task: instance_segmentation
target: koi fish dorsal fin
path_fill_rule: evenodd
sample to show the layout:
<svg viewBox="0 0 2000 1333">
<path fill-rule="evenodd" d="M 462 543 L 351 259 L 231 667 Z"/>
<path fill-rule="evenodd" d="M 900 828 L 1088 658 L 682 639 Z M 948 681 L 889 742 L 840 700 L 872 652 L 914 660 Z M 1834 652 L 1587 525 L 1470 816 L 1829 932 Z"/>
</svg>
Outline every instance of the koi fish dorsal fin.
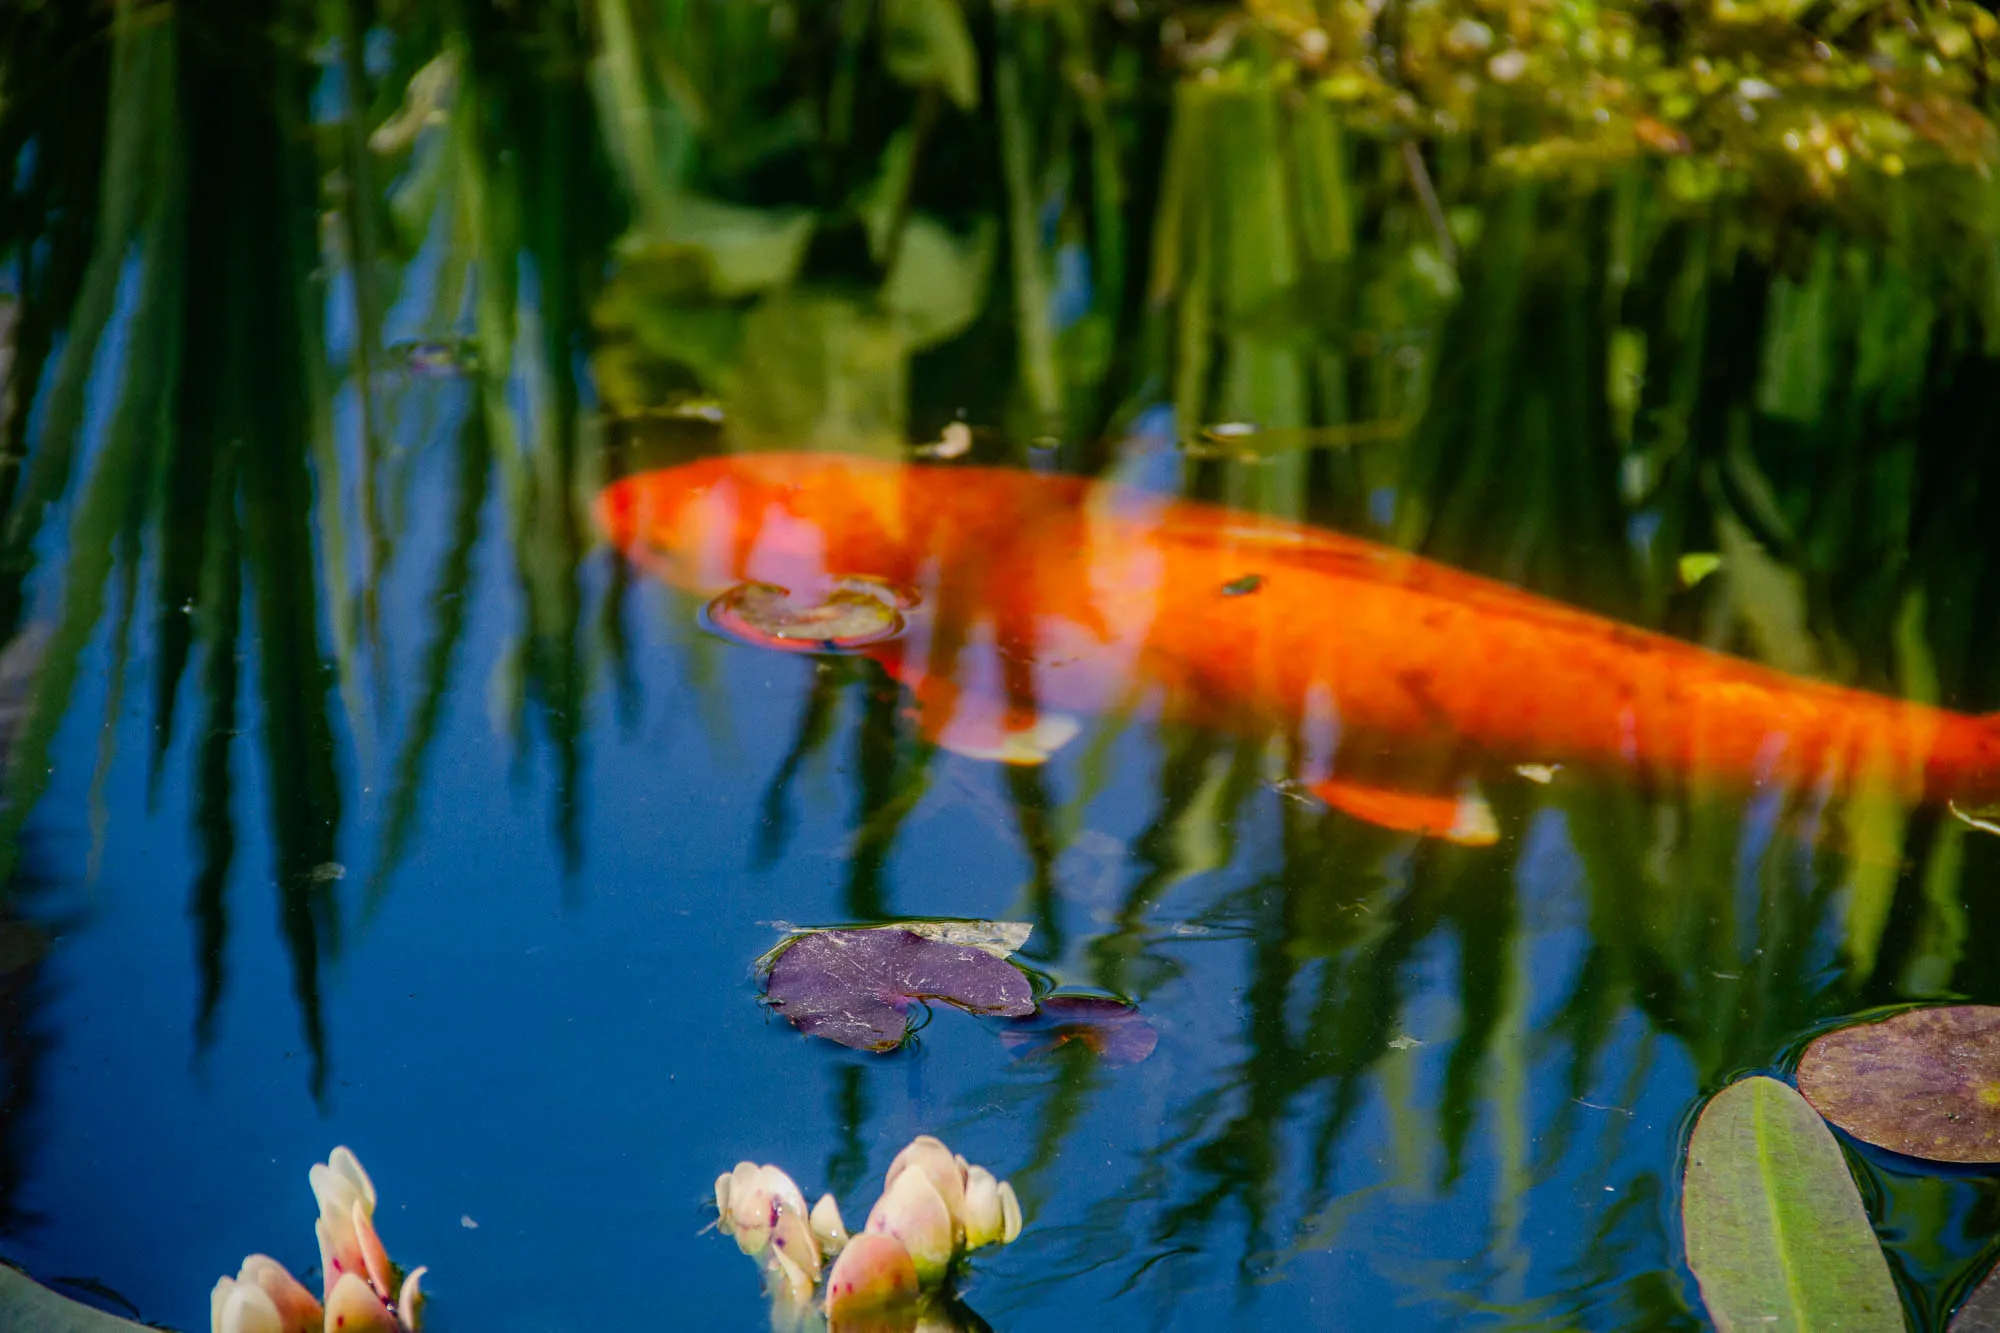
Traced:
<svg viewBox="0 0 2000 1333">
<path fill-rule="evenodd" d="M 1497 843 L 1500 831 L 1490 806 L 1470 783 L 1457 793 L 1447 794 L 1408 791 L 1337 778 L 1310 784 L 1307 789 L 1326 805 L 1353 817 L 1393 831 L 1438 838 L 1463 846 L 1482 847 Z"/>
</svg>

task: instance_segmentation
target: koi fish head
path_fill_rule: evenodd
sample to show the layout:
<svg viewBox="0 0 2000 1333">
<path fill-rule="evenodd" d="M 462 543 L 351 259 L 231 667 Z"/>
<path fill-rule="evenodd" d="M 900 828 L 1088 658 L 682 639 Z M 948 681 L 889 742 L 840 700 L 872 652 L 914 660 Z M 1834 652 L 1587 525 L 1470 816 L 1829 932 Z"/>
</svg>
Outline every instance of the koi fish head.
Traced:
<svg viewBox="0 0 2000 1333">
<path fill-rule="evenodd" d="M 869 459 L 803 454 L 766 454 L 706 459 L 626 477 L 601 491 L 594 506 L 597 525 L 615 548 L 656 575 L 685 590 L 712 595 L 748 581 L 773 586 L 807 597 L 853 576 L 894 579 L 904 564 L 898 469 Z"/>
</svg>

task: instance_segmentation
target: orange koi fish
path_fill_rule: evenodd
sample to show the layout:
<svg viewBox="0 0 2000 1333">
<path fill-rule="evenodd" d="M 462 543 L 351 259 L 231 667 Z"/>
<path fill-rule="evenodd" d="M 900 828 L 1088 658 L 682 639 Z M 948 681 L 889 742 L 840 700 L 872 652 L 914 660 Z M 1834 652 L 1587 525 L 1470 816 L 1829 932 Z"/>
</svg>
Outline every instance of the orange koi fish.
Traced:
<svg viewBox="0 0 2000 1333">
<path fill-rule="evenodd" d="M 1007 762 L 1037 763 L 1079 731 L 1081 716 L 1148 707 L 1168 719 L 1255 736 L 1290 736 L 1296 787 L 1355 818 L 1474 845 L 1493 842 L 1498 831 L 1472 780 L 1511 768 L 1541 782 L 1559 765 L 1840 794 L 1872 781 L 1900 799 L 1988 803 L 2000 797 L 2000 723 L 1793 676 L 1602 618 L 1407 553 L 1322 529 L 1071 477 L 992 468 L 920 466 L 825 454 L 770 453 L 714 458 L 621 479 L 597 497 L 596 520 L 618 550 L 680 588 L 711 598 L 710 625 L 739 639 L 787 650 L 863 652 L 907 688 L 922 732 L 951 751 Z"/>
</svg>

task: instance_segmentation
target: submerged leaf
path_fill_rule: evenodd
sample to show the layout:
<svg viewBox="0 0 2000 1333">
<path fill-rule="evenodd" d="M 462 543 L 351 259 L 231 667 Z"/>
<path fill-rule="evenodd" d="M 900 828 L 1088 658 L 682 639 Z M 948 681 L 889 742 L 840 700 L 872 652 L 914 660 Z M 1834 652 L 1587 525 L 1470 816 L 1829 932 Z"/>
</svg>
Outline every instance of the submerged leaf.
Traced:
<svg viewBox="0 0 2000 1333">
<path fill-rule="evenodd" d="M 1855 1025 L 1823 1035 L 1809 1045 L 1798 1069 L 1799 1089 L 1825 1119 L 1866 1142 L 1915 1157 L 1961 1163 L 2000 1162 L 2000 1007 L 1969 1005 L 1912 1010 L 1881 1021 Z"/>
<path fill-rule="evenodd" d="M 1112 997 L 1085 995 L 1060 995 L 1045 998 L 1034 1015 L 1013 1021 L 1001 1033 L 1001 1042 L 1017 1056 L 1040 1056 L 1072 1042 L 1087 1047 L 1106 1064 L 1115 1066 L 1137 1064 L 1153 1054 L 1159 1034 L 1134 1006 Z"/>
<path fill-rule="evenodd" d="M 1789 1086 L 1768 1077 L 1751 1077 L 1723 1089 L 1703 1111 L 1689 1143 L 1683 1200 L 1683 1222 L 1687 1255 L 1709 1313 L 1719 1329 L 1799 1330 L 1803 1333 L 1899 1333 L 1906 1326 L 1889 1271 L 1837 1142 L 1809 1105 Z"/>
<path fill-rule="evenodd" d="M 1025 974 L 991 946 L 948 942 L 900 927 L 816 931 L 802 936 L 777 954 L 766 981 L 766 999 L 805 1033 L 857 1049 L 883 1052 L 894 1048 L 908 1036 L 910 1008 L 919 1001 L 941 1001 L 973 1013 L 1021 1017 L 1034 1011 L 1032 990 Z"/>
</svg>

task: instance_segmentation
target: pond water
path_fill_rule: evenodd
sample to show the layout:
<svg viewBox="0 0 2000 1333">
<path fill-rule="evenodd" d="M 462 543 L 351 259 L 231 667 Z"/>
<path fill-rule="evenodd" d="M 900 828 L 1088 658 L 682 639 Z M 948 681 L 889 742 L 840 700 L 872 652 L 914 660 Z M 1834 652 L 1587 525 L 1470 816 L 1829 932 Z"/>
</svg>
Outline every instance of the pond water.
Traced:
<svg viewBox="0 0 2000 1333">
<path fill-rule="evenodd" d="M 1843 185 L 1819 180 L 1684 180 L 1690 157 L 1600 154 L 1573 174 L 1509 174 L 1466 138 L 1412 143 L 1311 86 L 1283 5 L 1217 24 L 1121 6 L 814 6 L 607 3 L 553 7 L 261 6 L 43 6 L 0 55 L 0 127 L 16 163 L 0 231 L 8 375 L 0 568 L 7 892 L 0 921 L 0 1255 L 44 1280 L 90 1279 L 163 1325 L 203 1328 L 210 1285 L 253 1250 L 313 1270 L 308 1165 L 350 1144 L 382 1190 L 380 1229 L 399 1262 L 428 1264 L 432 1329 L 763 1328 L 756 1270 L 713 1232 L 712 1180 L 742 1158 L 776 1163 L 860 1221 L 895 1150 L 925 1132 L 1014 1182 L 1029 1223 L 1016 1244 L 981 1253 L 964 1299 L 991 1328 L 1697 1329 L 1706 1323 L 1680 1240 L 1681 1151 L 1700 1099 L 1746 1071 L 1784 1071 L 1811 1034 L 1877 1006 L 1960 997 L 1995 1003 L 1999 843 L 1906 782 L 1729 775 L 1704 760 L 1496 742 L 1494 717 L 1585 709 L 1559 644 L 1542 675 L 1482 668 L 1476 635 L 1439 649 L 1488 701 L 1369 750 L 1391 789 L 1416 765 L 1455 800 L 1476 788 L 1495 837 L 1434 837 L 1370 794 L 1315 797 L 1311 710 L 1255 709 L 1227 671 L 1240 621 L 1181 636 L 1176 670 L 1109 662 L 1030 765 L 940 732 L 909 663 L 886 651 L 795 653 L 720 633 L 700 587 L 606 543 L 591 506 L 614 479 L 703 459 L 860 456 L 957 480 L 906 508 L 920 587 L 1055 633 L 1124 614 L 1143 572 L 1054 541 L 1011 541 L 1059 505 L 1033 486 L 1008 509 L 978 467 L 1099 478 L 1101 512 L 1157 516 L 1171 497 L 1219 505 L 1204 523 L 1330 528 L 1582 608 L 1607 643 L 1637 626 L 1861 691 L 1975 713 L 2000 707 L 2000 566 L 1990 518 L 2000 318 L 1990 183 L 1941 158 Z M 788 929 L 914 918 L 1024 921 L 1038 985 L 1130 999 L 1159 1038 L 1138 1063 L 1003 1041 L 1001 1024 L 940 1005 L 902 1050 L 872 1055 L 803 1036 L 761 1002 L 755 964 Z M 1933 1170 L 1848 1143 L 1914 1328 L 1936 1328 L 2000 1247 L 2000 1189 L 1988 1173 Z M 1344 651 L 1350 680 L 1423 640 L 1391 615 Z M 1036 656 L 995 630 L 962 663 L 989 683 Z M 1011 519 L 991 541 L 917 519 L 954 505 Z M 1253 535 L 1230 605 L 1280 593 Z M 827 532 L 798 523 L 793 545 L 830 560 Z M 782 546 L 763 510 L 743 530 Z"/>
</svg>

